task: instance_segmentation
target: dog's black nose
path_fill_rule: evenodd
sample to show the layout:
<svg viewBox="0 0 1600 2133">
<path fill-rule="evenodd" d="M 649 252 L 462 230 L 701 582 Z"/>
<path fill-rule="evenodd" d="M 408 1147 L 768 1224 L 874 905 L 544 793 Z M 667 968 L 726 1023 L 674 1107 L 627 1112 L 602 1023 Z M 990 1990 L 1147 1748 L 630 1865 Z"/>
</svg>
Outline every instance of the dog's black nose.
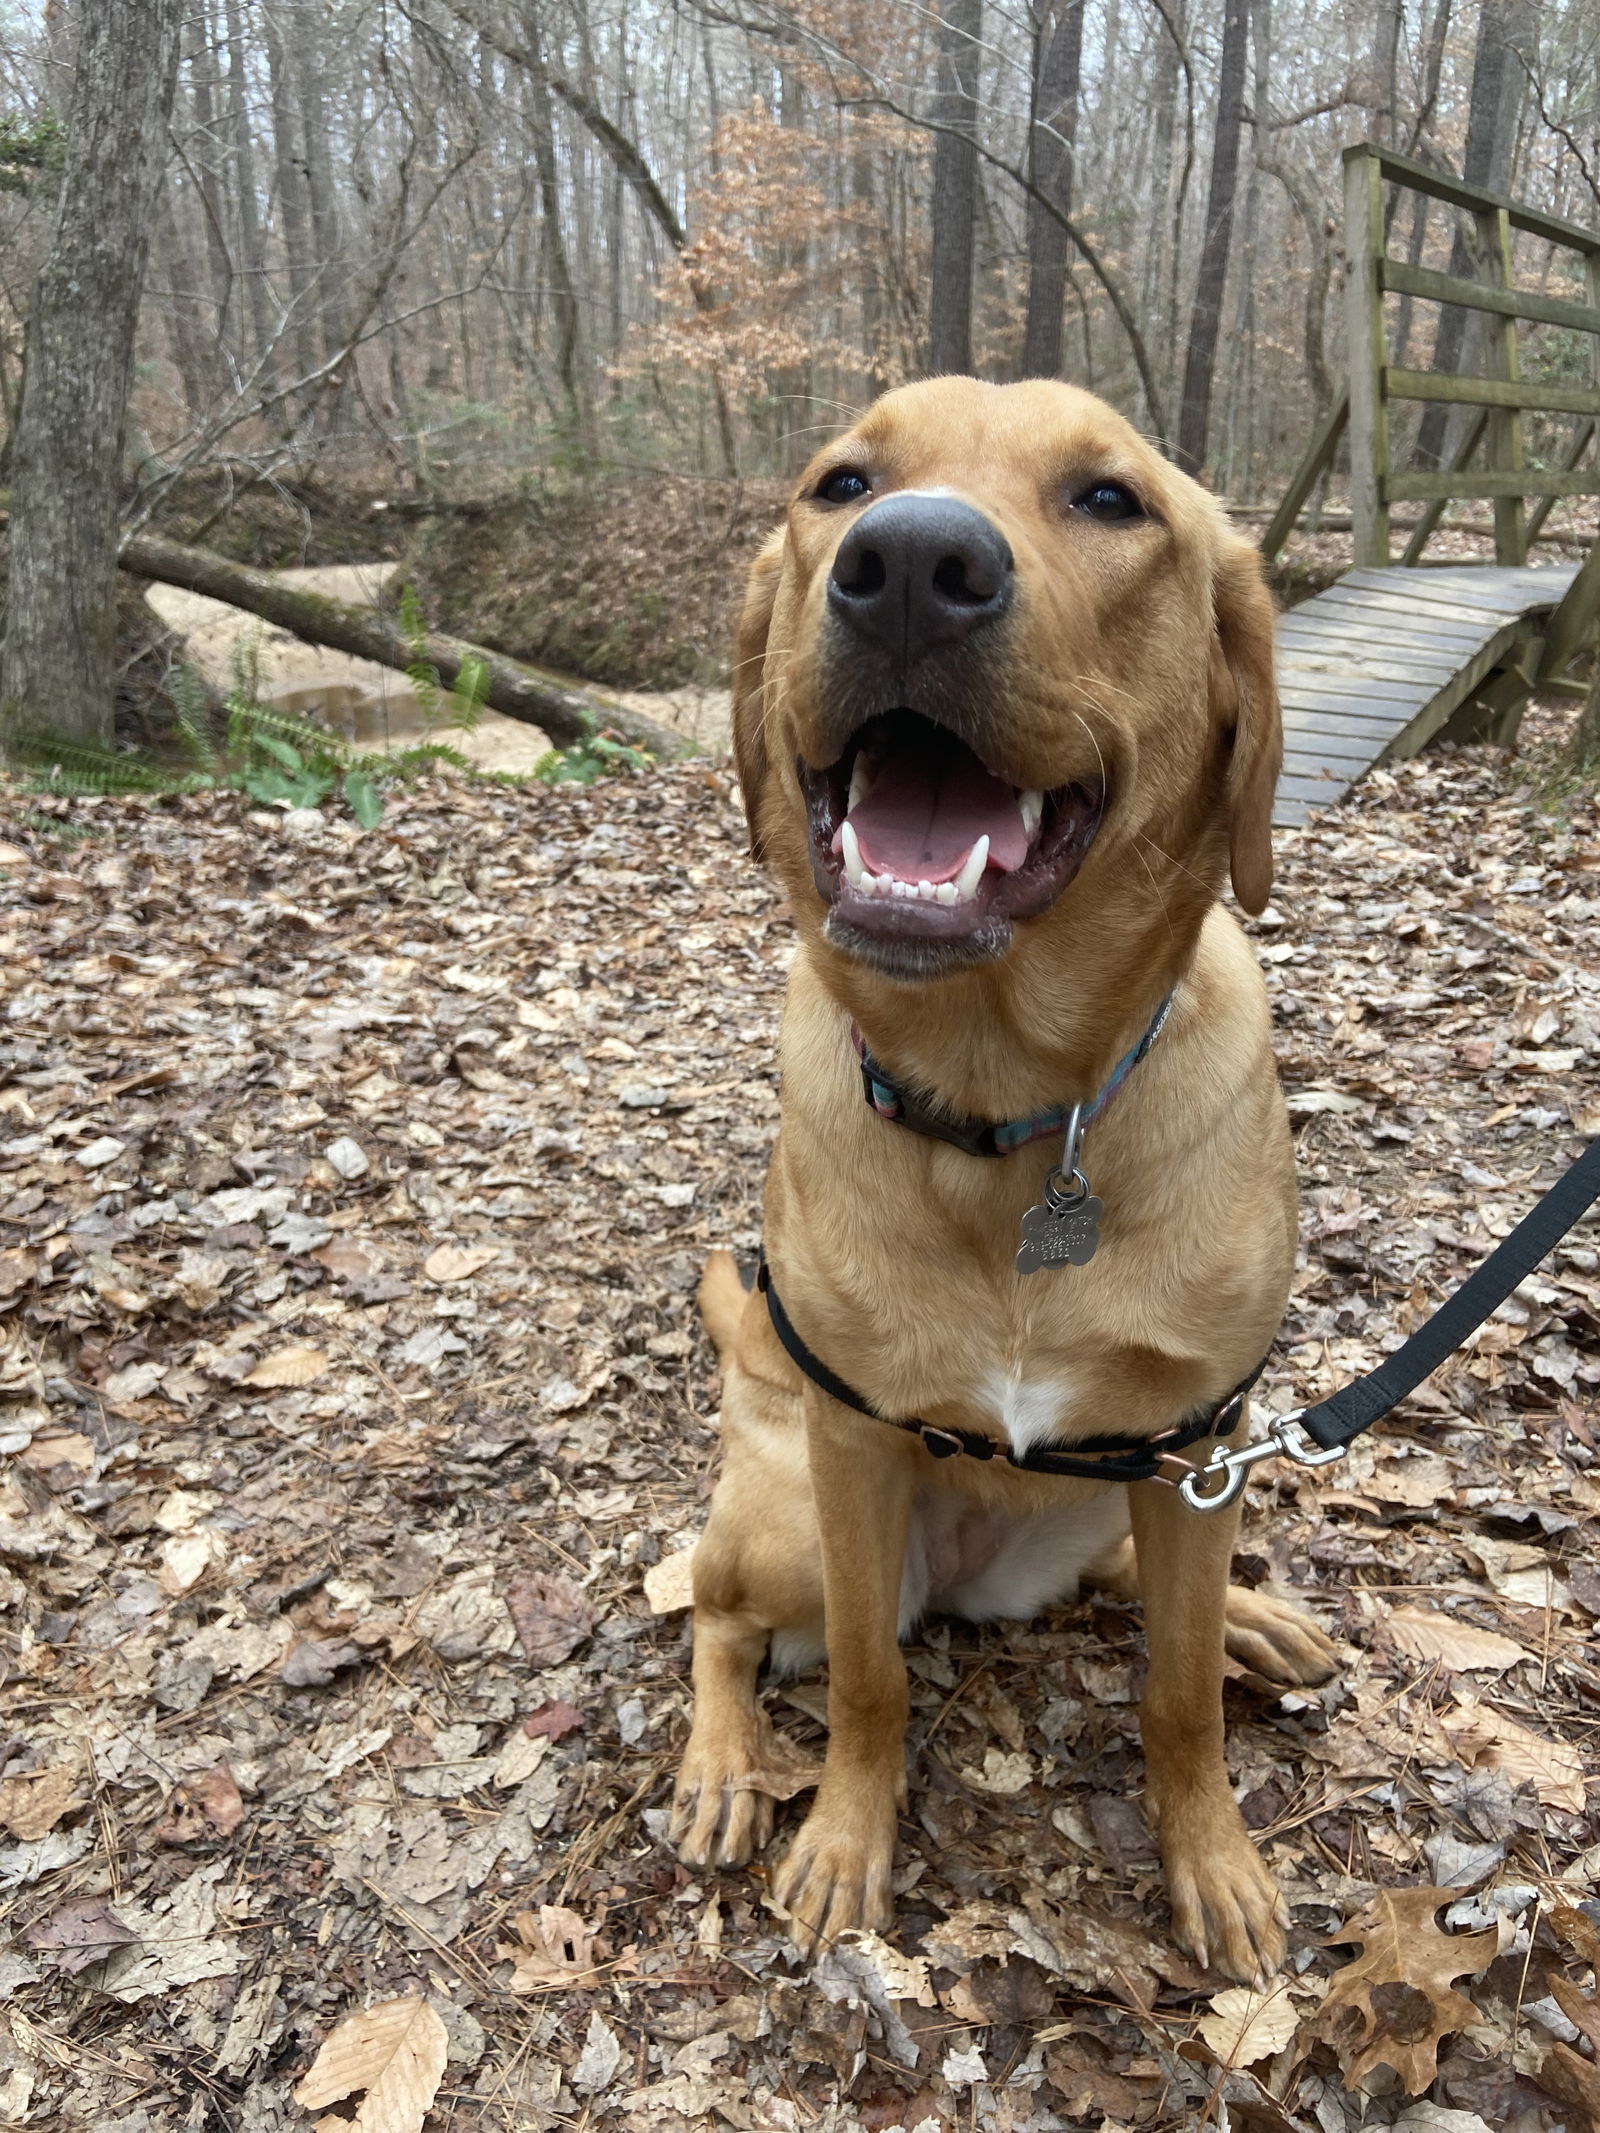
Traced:
<svg viewBox="0 0 1600 2133">
<path fill-rule="evenodd" d="M 930 649 L 957 644 L 1007 610 L 1013 582 L 1013 556 L 1005 537 L 981 512 L 953 497 L 909 493 L 889 495 L 869 508 L 842 539 L 835 557 L 827 590 L 830 609 L 904 666 Z"/>
</svg>

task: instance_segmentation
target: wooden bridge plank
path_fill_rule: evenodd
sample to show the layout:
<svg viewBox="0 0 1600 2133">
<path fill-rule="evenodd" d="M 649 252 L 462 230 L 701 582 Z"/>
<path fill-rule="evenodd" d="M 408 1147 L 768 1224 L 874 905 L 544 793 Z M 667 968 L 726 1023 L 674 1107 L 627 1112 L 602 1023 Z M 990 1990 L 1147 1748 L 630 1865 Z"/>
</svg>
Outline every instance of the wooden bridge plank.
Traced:
<svg viewBox="0 0 1600 2133">
<path fill-rule="evenodd" d="M 1540 620 L 1558 606 L 1577 574 L 1577 566 L 1458 566 L 1426 571 L 1373 567 L 1350 571 L 1325 591 L 1278 618 L 1278 671 L 1286 755 L 1274 812 L 1275 822 L 1288 825 L 1340 797 L 1369 767 L 1415 754 L 1520 641 L 1540 633 Z"/>
<path fill-rule="evenodd" d="M 1317 623 L 1330 618 L 1367 617 L 1393 618 L 1401 627 L 1456 637 L 1464 633 L 1479 635 L 1504 623 L 1505 610 L 1468 605 L 1459 600 L 1423 600 L 1397 592 L 1370 592 L 1364 589 L 1346 589 L 1336 585 L 1317 598 Z"/>
</svg>

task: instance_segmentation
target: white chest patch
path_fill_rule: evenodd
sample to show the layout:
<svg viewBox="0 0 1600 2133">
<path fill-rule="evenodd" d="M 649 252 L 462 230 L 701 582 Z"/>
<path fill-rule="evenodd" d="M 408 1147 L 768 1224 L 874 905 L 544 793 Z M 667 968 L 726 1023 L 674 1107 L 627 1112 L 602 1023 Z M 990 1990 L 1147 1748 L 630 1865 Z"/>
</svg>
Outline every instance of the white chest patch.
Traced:
<svg viewBox="0 0 1600 2133">
<path fill-rule="evenodd" d="M 1070 1386 L 1057 1379 L 1026 1380 L 1018 1372 L 995 1368 L 987 1372 L 976 1398 L 992 1413 L 1008 1435 L 1013 1450 L 1020 1458 L 1036 1445 L 1049 1440 L 1059 1428 L 1070 1394 Z"/>
</svg>

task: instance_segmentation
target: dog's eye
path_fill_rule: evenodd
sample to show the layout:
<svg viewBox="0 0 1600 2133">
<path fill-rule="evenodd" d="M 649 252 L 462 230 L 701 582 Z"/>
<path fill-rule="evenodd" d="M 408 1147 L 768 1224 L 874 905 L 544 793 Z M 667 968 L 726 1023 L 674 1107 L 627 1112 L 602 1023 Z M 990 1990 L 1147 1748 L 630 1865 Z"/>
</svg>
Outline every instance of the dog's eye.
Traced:
<svg viewBox="0 0 1600 2133">
<path fill-rule="evenodd" d="M 839 469 L 825 476 L 814 492 L 817 499 L 832 504 L 848 504 L 859 500 L 870 493 L 870 484 L 864 476 L 852 469 Z"/>
<path fill-rule="evenodd" d="M 1128 487 L 1119 481 L 1101 480 L 1091 485 L 1074 499 L 1074 508 L 1096 521 L 1105 522 L 1123 521 L 1143 516 L 1143 509 L 1138 499 Z"/>
</svg>

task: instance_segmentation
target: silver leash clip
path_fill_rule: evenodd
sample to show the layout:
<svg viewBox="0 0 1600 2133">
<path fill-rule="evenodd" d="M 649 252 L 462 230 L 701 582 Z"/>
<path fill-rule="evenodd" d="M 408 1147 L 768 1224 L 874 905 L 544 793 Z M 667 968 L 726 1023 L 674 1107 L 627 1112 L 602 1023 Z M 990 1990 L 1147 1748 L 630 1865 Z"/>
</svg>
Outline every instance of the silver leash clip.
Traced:
<svg viewBox="0 0 1600 2133">
<path fill-rule="evenodd" d="M 1198 1512 L 1215 1512 L 1230 1506 L 1243 1490 L 1249 1469 L 1267 1458 L 1284 1456 L 1307 1468 L 1323 1467 L 1344 1457 L 1346 1447 L 1322 1448 L 1299 1425 L 1303 1408 L 1272 1420 L 1264 1437 L 1244 1445 L 1218 1449 L 1204 1468 L 1191 1472 L 1178 1484 L 1181 1497 L 1189 1508 Z M 1208 1492 L 1204 1484 L 1214 1481 L 1221 1484 Z"/>
</svg>

